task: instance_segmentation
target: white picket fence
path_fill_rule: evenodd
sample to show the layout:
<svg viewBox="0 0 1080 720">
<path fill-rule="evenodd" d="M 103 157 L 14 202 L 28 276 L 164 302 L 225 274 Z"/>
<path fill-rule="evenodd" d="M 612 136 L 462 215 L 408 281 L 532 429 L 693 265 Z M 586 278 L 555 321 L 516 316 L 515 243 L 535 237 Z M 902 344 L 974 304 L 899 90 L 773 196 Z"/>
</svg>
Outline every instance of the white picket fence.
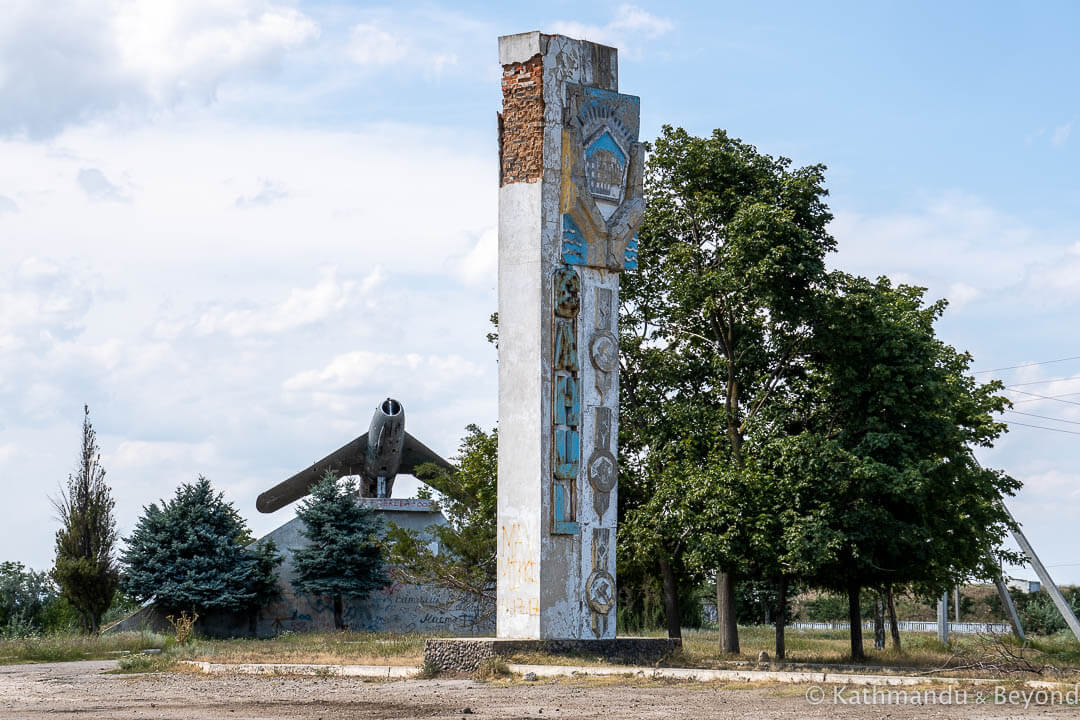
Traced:
<svg viewBox="0 0 1080 720">
<path fill-rule="evenodd" d="M 949 622 L 949 632 L 960 634 L 1006 634 L 1011 632 L 1011 628 L 1008 624 L 1002 623 Z M 787 627 L 794 629 L 825 630 L 848 630 L 850 626 L 848 622 L 792 622 Z M 936 633 L 938 629 L 938 623 L 934 621 L 898 621 L 899 630 L 903 632 L 917 632 Z M 864 630 L 873 631 L 873 621 L 864 623 Z"/>
</svg>

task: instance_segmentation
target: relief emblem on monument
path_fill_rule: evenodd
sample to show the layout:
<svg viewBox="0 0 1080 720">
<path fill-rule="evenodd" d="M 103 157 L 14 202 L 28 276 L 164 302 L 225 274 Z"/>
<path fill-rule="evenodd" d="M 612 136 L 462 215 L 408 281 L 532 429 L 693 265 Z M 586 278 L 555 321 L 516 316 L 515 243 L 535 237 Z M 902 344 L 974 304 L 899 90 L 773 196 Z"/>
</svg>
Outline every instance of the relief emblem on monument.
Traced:
<svg viewBox="0 0 1080 720">
<path fill-rule="evenodd" d="M 566 264 L 594 267 L 617 272 L 637 267 L 637 246 L 635 234 L 643 218 L 643 180 L 644 146 L 637 140 L 639 124 L 639 98 L 611 91 L 571 84 L 567 86 L 568 102 L 562 137 L 562 170 L 560 204 L 563 223 L 562 259 Z"/>
<path fill-rule="evenodd" d="M 585 600 L 592 614 L 592 630 L 597 637 L 607 636 L 609 615 L 615 604 L 615 579 L 607 570 L 609 559 L 611 540 L 611 530 L 607 528 L 594 528 L 592 535 L 592 558 L 593 570 L 586 580 L 585 593 Z"/>
<path fill-rule="evenodd" d="M 552 533 L 562 535 L 579 534 L 579 525 L 576 521 L 577 480 L 581 465 L 581 444 L 580 440 L 581 404 L 577 342 L 577 318 L 581 306 L 579 274 L 572 266 L 555 269 L 553 277 L 554 336 L 552 365 L 554 372 L 552 407 L 553 438 L 551 491 Z"/>
</svg>

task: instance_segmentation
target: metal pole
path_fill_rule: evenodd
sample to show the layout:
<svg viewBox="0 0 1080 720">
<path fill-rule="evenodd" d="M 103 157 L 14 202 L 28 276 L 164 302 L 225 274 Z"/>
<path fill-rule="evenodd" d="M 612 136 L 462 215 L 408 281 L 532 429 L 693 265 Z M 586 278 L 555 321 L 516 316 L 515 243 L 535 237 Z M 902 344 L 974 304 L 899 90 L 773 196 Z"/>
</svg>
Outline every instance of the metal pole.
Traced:
<svg viewBox="0 0 1080 720">
<path fill-rule="evenodd" d="M 1014 633 L 1020 641 L 1026 641 L 1026 637 L 1018 614 L 1012 598 L 1000 572 L 994 576 L 994 582 L 1003 605 L 1007 611 L 1008 617 Z"/>
<path fill-rule="evenodd" d="M 1078 641 L 1080 641 L 1080 623 L 1058 588 L 1041 562 L 1009 510 L 1002 502 L 1003 507 L 1018 529 L 1013 530 L 1013 534 L 1025 555 L 1030 559 L 1035 570 L 1039 577 L 1043 587 L 1050 595 L 1056 607 L 1060 613 Z"/>
<path fill-rule="evenodd" d="M 954 589 L 954 616 L 955 622 L 959 623 L 961 621 L 960 598 L 960 589 L 958 585 Z"/>
<path fill-rule="evenodd" d="M 944 644 L 948 644 L 948 605 L 949 601 L 948 597 L 949 593 L 946 590 L 942 595 L 937 607 L 938 631 L 938 640 Z"/>
</svg>

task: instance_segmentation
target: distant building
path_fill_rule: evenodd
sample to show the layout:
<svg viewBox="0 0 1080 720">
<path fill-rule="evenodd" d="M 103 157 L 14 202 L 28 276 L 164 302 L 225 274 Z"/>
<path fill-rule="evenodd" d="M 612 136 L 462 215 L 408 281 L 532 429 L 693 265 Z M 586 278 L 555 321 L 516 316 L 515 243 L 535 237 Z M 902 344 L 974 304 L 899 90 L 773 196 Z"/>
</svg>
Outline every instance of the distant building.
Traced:
<svg viewBox="0 0 1080 720">
<path fill-rule="evenodd" d="M 1008 578 L 1006 584 L 1008 588 L 1019 592 L 1034 593 L 1040 592 L 1041 588 L 1041 582 L 1037 580 L 1031 580 L 1016 578 Z"/>
</svg>

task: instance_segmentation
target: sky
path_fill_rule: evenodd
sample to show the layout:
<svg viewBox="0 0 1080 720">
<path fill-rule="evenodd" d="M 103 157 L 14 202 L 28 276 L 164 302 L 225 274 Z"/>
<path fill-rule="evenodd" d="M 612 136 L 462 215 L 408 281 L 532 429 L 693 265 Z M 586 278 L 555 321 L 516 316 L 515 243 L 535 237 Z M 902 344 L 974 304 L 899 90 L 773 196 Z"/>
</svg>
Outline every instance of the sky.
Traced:
<svg viewBox="0 0 1080 720">
<path fill-rule="evenodd" d="M 666 123 L 703 135 L 718 128 L 798 165 L 824 163 L 838 247 L 830 267 L 916 284 L 951 303 L 937 330 L 944 341 L 971 352 L 979 380 L 1002 379 L 1015 403 L 1007 436 L 977 457 L 1023 481 L 1024 489 L 1007 503 L 1057 581 L 1080 583 L 1080 343 L 1075 332 L 1080 304 L 1080 107 L 1076 87 L 1080 6 L 1071 3 L 761 2 L 334 3 L 279 0 L 0 0 L 0 490 L 0 559 L 51 567 L 56 518 L 50 502 L 75 467 L 84 403 L 96 428 L 121 534 L 129 534 L 145 505 L 171 497 L 177 485 L 205 474 L 261 536 L 294 516 L 291 508 L 263 516 L 253 507 L 256 495 L 365 431 L 375 405 L 390 394 L 404 404 L 409 432 L 451 457 L 470 422 L 491 429 L 498 418 L 495 352 L 485 339 L 496 298 L 498 35 L 539 29 L 618 46 L 621 91 L 641 96 L 643 139 L 655 138 Z M 418 483 L 401 476 L 394 496 L 410 496 Z"/>
</svg>

